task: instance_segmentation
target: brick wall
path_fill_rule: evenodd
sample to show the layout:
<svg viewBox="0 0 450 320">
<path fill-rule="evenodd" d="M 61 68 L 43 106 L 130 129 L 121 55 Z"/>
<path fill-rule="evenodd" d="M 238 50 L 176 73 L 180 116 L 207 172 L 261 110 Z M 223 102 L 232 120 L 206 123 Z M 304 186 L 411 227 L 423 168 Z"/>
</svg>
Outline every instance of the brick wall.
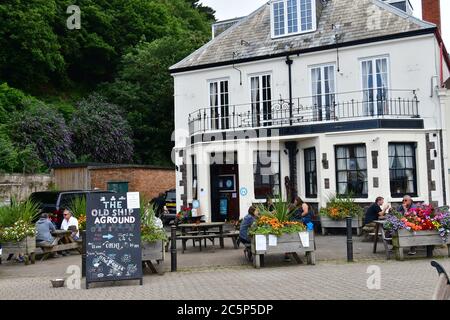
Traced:
<svg viewBox="0 0 450 320">
<path fill-rule="evenodd" d="M 440 30 L 441 26 L 441 19 L 440 4 L 440 0 L 422 0 L 422 14 L 423 20 L 436 24 L 439 28 Z"/>
<path fill-rule="evenodd" d="M 99 169 L 90 169 L 91 189 L 98 188 L 106 191 L 108 182 L 129 182 L 129 192 L 140 192 L 150 199 L 156 197 L 161 192 L 175 188 L 175 170 L 138 168 L 103 168 Z"/>
</svg>

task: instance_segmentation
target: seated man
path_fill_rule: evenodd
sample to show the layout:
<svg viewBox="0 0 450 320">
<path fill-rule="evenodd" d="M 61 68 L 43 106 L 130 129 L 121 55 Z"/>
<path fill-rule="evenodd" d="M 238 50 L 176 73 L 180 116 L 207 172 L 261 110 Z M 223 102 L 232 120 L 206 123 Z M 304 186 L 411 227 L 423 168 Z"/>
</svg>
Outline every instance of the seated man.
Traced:
<svg viewBox="0 0 450 320">
<path fill-rule="evenodd" d="M 413 199 L 408 195 L 403 196 L 402 205 L 399 206 L 397 210 L 400 213 L 404 215 L 406 213 L 411 209 L 415 209 L 416 207 L 417 206 L 413 203 Z M 416 253 L 416 247 L 410 247 L 410 251 L 409 249 L 408 255 L 415 255 Z"/>
<path fill-rule="evenodd" d="M 36 243 L 40 245 L 49 246 L 53 246 L 57 244 L 57 239 L 53 237 L 51 233 L 55 231 L 56 229 L 54 225 L 51 220 L 51 218 L 47 213 L 43 213 L 40 217 L 36 224 Z M 57 253 L 54 253 L 53 257 L 58 257 Z"/>
<path fill-rule="evenodd" d="M 79 237 L 78 225 L 78 221 L 74 216 L 73 218 L 72 212 L 68 209 L 64 209 L 63 214 L 64 218 L 61 225 L 61 229 L 66 231 L 69 230 L 69 227 L 73 226 L 76 228 L 70 228 L 75 230 L 71 235 L 74 240 L 77 240 Z"/>
<path fill-rule="evenodd" d="M 54 225 L 51 221 L 51 220 L 50 216 L 46 213 L 42 213 L 39 220 L 36 223 L 36 231 L 37 233 L 36 238 L 36 242 L 40 244 L 43 244 L 51 246 L 52 245 L 56 245 L 56 241 L 57 239 L 52 236 L 51 233 L 55 231 L 56 229 Z"/>
<path fill-rule="evenodd" d="M 72 213 L 69 209 L 65 209 L 64 208 L 63 213 L 64 218 L 61 225 L 61 229 L 64 230 L 69 231 L 67 230 L 72 231 L 71 236 L 75 241 L 79 239 L 79 237 L 78 220 L 74 217 L 73 217 Z M 66 256 L 70 253 L 68 251 L 64 252 L 63 250 L 62 255 Z"/>
<path fill-rule="evenodd" d="M 375 228 L 375 224 L 374 221 L 384 219 L 385 214 L 390 210 L 391 206 L 388 204 L 384 204 L 384 198 L 382 197 L 377 197 L 374 203 L 366 210 L 365 215 L 364 227 L 363 230 L 368 233 L 373 232 L 374 232 Z"/>
</svg>

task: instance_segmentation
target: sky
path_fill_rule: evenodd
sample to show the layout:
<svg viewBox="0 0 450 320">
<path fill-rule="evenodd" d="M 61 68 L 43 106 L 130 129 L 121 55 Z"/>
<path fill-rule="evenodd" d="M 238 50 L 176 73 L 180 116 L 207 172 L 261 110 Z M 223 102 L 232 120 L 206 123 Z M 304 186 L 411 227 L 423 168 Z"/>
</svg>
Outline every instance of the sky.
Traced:
<svg viewBox="0 0 450 320">
<path fill-rule="evenodd" d="M 212 7 L 216 12 L 216 18 L 219 20 L 224 20 L 248 15 L 264 4 L 268 2 L 268 0 L 202 0 L 202 4 Z M 447 49 L 450 49 L 450 0 L 441 0 L 441 16 L 443 36 Z M 421 10 L 421 0 L 410 0 L 413 7 L 415 16 L 421 18 L 422 11 Z"/>
</svg>

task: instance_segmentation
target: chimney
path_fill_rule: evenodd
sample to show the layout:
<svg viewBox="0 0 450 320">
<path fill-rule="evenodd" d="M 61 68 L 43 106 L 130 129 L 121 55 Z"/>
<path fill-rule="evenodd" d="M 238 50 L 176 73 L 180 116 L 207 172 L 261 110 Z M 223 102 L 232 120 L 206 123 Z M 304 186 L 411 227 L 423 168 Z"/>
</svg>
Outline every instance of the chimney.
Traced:
<svg viewBox="0 0 450 320">
<path fill-rule="evenodd" d="M 428 22 L 430 22 L 436 24 L 440 32 L 441 30 L 441 21 L 440 4 L 440 0 L 422 0 L 422 19 Z"/>
</svg>

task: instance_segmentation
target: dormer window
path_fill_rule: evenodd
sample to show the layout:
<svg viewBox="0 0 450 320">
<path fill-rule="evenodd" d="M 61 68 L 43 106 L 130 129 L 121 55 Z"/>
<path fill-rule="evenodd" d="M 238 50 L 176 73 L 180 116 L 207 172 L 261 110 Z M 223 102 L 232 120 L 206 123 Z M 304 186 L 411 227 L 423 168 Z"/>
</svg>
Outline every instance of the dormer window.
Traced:
<svg viewBox="0 0 450 320">
<path fill-rule="evenodd" d="M 274 38 L 292 35 L 315 31 L 316 29 L 316 0 L 273 0 L 271 7 L 271 22 L 272 38 Z"/>
</svg>

